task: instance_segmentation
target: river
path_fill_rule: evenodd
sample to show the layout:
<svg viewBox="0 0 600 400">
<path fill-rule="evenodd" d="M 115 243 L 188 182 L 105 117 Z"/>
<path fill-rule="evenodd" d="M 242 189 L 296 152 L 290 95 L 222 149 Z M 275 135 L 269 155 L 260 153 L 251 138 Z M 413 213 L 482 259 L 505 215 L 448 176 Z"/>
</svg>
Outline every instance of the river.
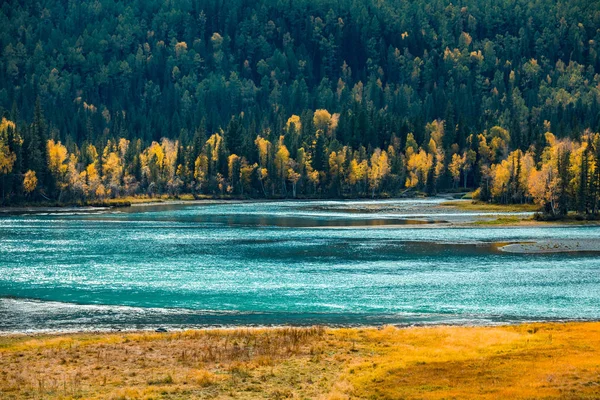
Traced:
<svg viewBox="0 0 600 400">
<path fill-rule="evenodd" d="M 466 212 L 441 206 L 441 199 L 425 200 L 240 202 L 145 205 L 125 209 L 25 214 L 0 216 L 0 331 L 5 332 L 177 328 L 295 324 L 362 325 L 399 324 L 491 324 L 544 320 L 600 319 L 600 255 L 593 253 L 513 254 L 500 251 L 497 243 L 533 241 L 543 239 L 600 239 L 600 226 L 507 227 L 463 226 L 464 221 L 497 217 L 491 214 Z"/>
</svg>

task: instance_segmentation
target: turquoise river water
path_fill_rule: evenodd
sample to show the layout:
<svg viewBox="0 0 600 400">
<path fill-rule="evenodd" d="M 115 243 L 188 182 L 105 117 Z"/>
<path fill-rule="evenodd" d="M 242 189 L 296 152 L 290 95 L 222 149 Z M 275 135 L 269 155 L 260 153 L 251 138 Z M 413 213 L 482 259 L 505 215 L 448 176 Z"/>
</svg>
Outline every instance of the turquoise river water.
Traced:
<svg viewBox="0 0 600 400">
<path fill-rule="evenodd" d="M 600 319 L 600 255 L 592 253 L 512 254 L 499 251 L 494 244 L 545 239 L 600 239 L 600 227 L 537 227 L 501 228 L 456 226 L 461 222 L 490 217 L 439 207 L 440 199 L 361 202 L 289 202 L 182 204 L 131 207 L 127 209 L 0 216 L 0 332 L 57 330 L 182 328 L 242 325 L 319 324 L 339 325 L 418 324 L 440 323 L 463 324 L 489 324 L 536 320 Z"/>
</svg>

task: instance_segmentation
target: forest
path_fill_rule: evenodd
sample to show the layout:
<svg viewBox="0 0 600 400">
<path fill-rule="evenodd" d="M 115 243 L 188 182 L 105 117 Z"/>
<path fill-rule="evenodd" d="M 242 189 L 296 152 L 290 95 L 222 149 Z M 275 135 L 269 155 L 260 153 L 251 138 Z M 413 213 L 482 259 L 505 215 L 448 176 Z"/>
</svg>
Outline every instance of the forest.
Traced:
<svg viewBox="0 0 600 400">
<path fill-rule="evenodd" d="M 501 203 L 534 202 L 554 217 L 572 211 L 592 215 L 600 211 L 600 3 L 596 0 L 415 0 L 411 1 L 349 0 L 9 0 L 0 5 L 0 200 L 3 205 L 42 202 L 78 203 L 131 196 L 183 195 L 252 198 L 330 198 L 379 197 L 473 190 L 476 199 Z"/>
</svg>

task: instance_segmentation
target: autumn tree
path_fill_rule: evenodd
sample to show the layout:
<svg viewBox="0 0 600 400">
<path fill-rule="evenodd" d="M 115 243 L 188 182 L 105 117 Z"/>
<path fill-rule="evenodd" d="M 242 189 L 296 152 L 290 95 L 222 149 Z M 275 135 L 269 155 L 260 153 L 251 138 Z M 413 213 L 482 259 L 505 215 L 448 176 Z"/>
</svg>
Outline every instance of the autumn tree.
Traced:
<svg viewBox="0 0 600 400">
<path fill-rule="evenodd" d="M 389 166 L 389 162 L 387 154 L 385 150 L 376 149 L 373 153 L 370 160 L 370 167 L 368 173 L 369 183 L 371 190 L 373 199 L 376 191 L 381 187 L 382 181 L 386 178 L 390 171 Z"/>
<path fill-rule="evenodd" d="M 206 184 L 208 178 L 209 168 L 209 161 L 207 155 L 201 152 L 196 159 L 194 165 L 194 175 L 195 183 L 194 187 L 197 191 L 201 192 Z"/>
<path fill-rule="evenodd" d="M 349 169 L 348 178 L 348 182 L 351 187 L 356 187 L 359 193 L 364 190 L 365 186 L 365 181 L 367 180 L 368 174 L 369 169 L 367 160 L 357 161 L 356 157 L 351 160 Z"/>
<path fill-rule="evenodd" d="M 460 155 L 456 153 L 452 155 L 452 160 L 448 167 L 450 173 L 453 179 L 453 188 L 456 188 L 459 184 L 462 171 L 466 162 L 466 157 Z"/>
<path fill-rule="evenodd" d="M 323 109 L 319 109 L 314 112 L 313 123 L 318 134 L 320 132 L 323 134 L 328 134 L 330 125 L 332 118 L 331 114 L 327 110 Z"/>
<path fill-rule="evenodd" d="M 285 195 L 287 191 L 285 182 L 287 178 L 288 166 L 290 158 L 289 152 L 287 148 L 283 143 L 282 138 L 281 137 L 279 146 L 274 159 L 276 175 L 279 180 L 281 184 L 281 193 Z"/>
<path fill-rule="evenodd" d="M 2 177 L 2 200 L 4 200 L 5 194 L 5 176 L 11 173 L 16 159 L 16 155 L 10 148 L 10 133 L 15 130 L 15 124 L 12 122 L 2 118 L 0 125 L 0 174 Z"/>
<path fill-rule="evenodd" d="M 296 171 L 298 165 L 295 161 L 291 160 L 290 165 L 287 172 L 288 179 L 292 185 L 292 189 L 293 197 L 296 198 L 296 192 L 297 194 L 296 188 L 297 184 L 301 177 L 301 174 Z"/>
<path fill-rule="evenodd" d="M 266 197 L 265 181 L 269 178 L 269 169 L 268 169 L 272 155 L 272 147 L 271 142 L 260 136 L 257 136 L 255 143 L 257 150 L 258 154 L 259 166 L 258 174 L 260 186 L 263 193 Z"/>
<path fill-rule="evenodd" d="M 331 182 L 331 191 L 337 196 L 341 196 L 342 192 L 342 185 L 345 181 L 345 177 L 346 149 L 344 148 L 337 152 L 333 151 L 330 153 L 329 160 L 329 174 Z"/>
<path fill-rule="evenodd" d="M 228 158 L 228 176 L 230 181 L 231 187 L 231 191 L 236 194 L 242 192 L 243 190 L 242 186 L 240 182 L 241 178 L 241 169 L 242 165 L 240 157 L 235 154 L 231 154 Z"/>
<path fill-rule="evenodd" d="M 433 155 L 427 153 L 422 147 L 418 152 L 414 153 L 411 151 L 407 152 L 407 169 L 408 175 L 405 187 L 412 188 L 416 187 L 423 188 L 427 185 L 427 180 L 431 178 L 430 173 L 434 164 Z"/>
<path fill-rule="evenodd" d="M 26 194 L 30 194 L 31 193 L 36 189 L 38 182 L 35 171 L 29 170 L 25 173 L 23 181 L 23 187 Z"/>
<path fill-rule="evenodd" d="M 67 162 L 68 152 L 66 147 L 59 142 L 55 142 L 52 138 L 47 142 L 48 166 L 50 172 L 54 178 L 59 192 L 58 200 L 60 203 L 64 191 L 68 186 L 66 175 L 68 168 Z"/>
</svg>

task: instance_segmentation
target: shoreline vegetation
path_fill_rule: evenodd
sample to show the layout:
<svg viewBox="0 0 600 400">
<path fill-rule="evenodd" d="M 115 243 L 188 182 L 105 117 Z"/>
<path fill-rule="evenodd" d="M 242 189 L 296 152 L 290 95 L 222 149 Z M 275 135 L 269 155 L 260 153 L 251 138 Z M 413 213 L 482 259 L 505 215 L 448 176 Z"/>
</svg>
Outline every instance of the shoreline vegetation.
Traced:
<svg viewBox="0 0 600 400">
<path fill-rule="evenodd" d="M 48 399 L 97 398 L 123 399 L 254 398 L 376 399 L 393 398 L 557 398 L 596 398 L 600 384 L 600 322 L 570 322 L 566 323 L 529 323 L 499 326 L 364 327 L 350 328 L 298 327 L 214 329 L 159 333 L 153 332 L 14 335 L 0 337 L 0 392 L 5 399 L 44 398 Z"/>
<path fill-rule="evenodd" d="M 12 4 L 0 10 L 2 54 L 0 89 L 0 204 L 18 204 L 34 201 L 101 201 L 133 195 L 183 194 L 248 196 L 254 198 L 294 198 L 305 196 L 329 198 L 395 196 L 414 190 L 432 194 L 461 188 L 475 190 L 474 198 L 501 204 L 536 203 L 553 219 L 573 210 L 584 216 L 600 214 L 600 34 L 597 28 L 600 5 L 590 1 L 562 2 L 543 0 L 539 8 L 502 0 L 491 10 L 485 0 L 469 0 L 457 5 L 447 2 L 326 2 L 315 0 L 290 3 L 232 0 L 229 8 L 218 3 L 85 0 L 76 8 L 63 1 L 48 0 L 41 12 L 35 3 Z"/>
</svg>

